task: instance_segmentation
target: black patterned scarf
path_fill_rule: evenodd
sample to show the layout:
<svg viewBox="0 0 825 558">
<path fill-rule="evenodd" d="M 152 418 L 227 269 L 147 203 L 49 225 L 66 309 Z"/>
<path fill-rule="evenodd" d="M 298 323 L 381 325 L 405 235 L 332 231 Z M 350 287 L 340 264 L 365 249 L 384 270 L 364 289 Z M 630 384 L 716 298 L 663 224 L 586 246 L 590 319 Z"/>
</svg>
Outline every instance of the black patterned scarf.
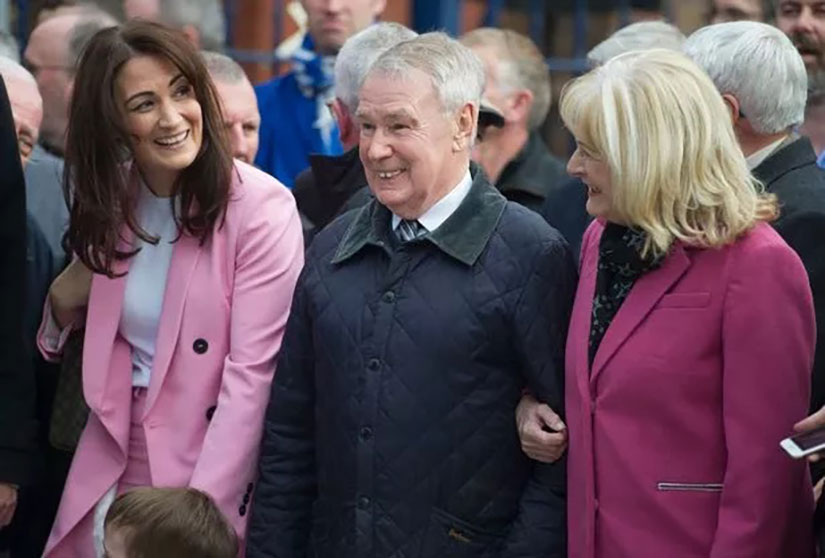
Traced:
<svg viewBox="0 0 825 558">
<path fill-rule="evenodd" d="M 589 363 L 591 367 L 597 350 L 607 330 L 638 278 L 645 273 L 658 267 L 661 263 L 662 258 L 647 257 L 643 258 L 641 254 L 646 238 L 645 232 L 612 223 L 608 223 L 603 232 L 600 242 L 597 274 L 594 298 L 592 308 L 589 342 Z"/>
</svg>

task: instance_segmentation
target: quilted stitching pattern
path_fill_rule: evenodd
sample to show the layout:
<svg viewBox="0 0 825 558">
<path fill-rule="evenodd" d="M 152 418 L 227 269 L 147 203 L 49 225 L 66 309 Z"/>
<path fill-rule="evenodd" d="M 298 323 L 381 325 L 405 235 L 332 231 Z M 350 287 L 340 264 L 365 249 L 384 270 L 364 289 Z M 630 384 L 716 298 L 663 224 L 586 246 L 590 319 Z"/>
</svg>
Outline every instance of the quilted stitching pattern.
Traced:
<svg viewBox="0 0 825 558">
<path fill-rule="evenodd" d="M 509 203 L 478 262 L 470 268 L 423 239 L 388 252 L 372 245 L 337 266 L 330 263 L 352 216 L 344 216 L 316 237 L 298 287 L 269 406 L 247 556 L 366 558 L 550 557 L 564 555 L 564 464 L 534 467 L 519 449 L 513 411 L 525 386 L 557 409 L 562 409 L 563 348 L 575 284 L 573 261 L 563 240 L 535 214 Z M 433 551 L 434 537 L 447 541 Z"/>
</svg>

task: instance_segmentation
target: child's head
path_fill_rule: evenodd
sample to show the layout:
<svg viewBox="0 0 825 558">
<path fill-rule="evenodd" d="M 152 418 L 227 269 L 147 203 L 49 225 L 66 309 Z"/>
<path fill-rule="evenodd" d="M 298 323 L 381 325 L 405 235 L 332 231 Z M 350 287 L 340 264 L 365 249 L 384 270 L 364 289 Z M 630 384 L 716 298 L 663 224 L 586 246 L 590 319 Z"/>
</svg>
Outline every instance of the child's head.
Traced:
<svg viewBox="0 0 825 558">
<path fill-rule="evenodd" d="M 233 529 L 222 515 L 208 495 L 194 489 L 184 488 L 138 488 L 122 495 L 115 500 L 106 516 L 104 547 L 108 558 L 236 558 L 238 551 L 238 541 Z"/>
</svg>

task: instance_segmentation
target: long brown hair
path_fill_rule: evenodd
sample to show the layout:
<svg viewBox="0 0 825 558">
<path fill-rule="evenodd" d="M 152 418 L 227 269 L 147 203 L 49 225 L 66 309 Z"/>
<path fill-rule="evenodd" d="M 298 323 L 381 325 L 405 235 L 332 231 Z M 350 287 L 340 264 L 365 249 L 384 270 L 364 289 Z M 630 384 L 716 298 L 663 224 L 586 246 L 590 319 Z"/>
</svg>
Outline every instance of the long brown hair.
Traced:
<svg viewBox="0 0 825 558">
<path fill-rule="evenodd" d="M 127 171 L 130 141 L 114 96 L 114 84 L 119 71 L 128 60 L 143 55 L 161 57 L 176 66 L 192 86 L 202 111 L 203 137 L 201 149 L 192 164 L 180 172 L 174 188 L 178 198 L 180 211 L 175 213 L 179 231 L 206 241 L 216 226 L 220 226 L 229 200 L 233 162 L 225 133 L 217 94 L 200 55 L 182 34 L 156 23 L 133 21 L 120 26 L 108 28 L 97 33 L 84 50 L 76 74 L 67 133 L 63 187 L 70 210 L 70 226 L 63 240 L 67 253 L 74 253 L 94 272 L 112 276 L 113 261 L 134 256 L 135 250 L 118 249 L 124 224 L 138 237 L 148 242 L 158 242 L 139 226 L 135 213 L 136 195 Z"/>
</svg>

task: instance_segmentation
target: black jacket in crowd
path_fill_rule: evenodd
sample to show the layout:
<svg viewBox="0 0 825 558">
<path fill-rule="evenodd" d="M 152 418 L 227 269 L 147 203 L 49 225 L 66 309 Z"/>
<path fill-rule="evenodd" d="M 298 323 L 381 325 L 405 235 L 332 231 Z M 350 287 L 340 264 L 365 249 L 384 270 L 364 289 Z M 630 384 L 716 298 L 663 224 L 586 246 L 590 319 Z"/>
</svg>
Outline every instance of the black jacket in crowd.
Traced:
<svg viewBox="0 0 825 558">
<path fill-rule="evenodd" d="M 305 246 L 309 246 L 315 234 L 326 226 L 336 217 L 350 210 L 361 206 L 370 199 L 367 180 L 359 155 L 359 150 L 356 146 L 340 156 L 310 155 L 310 166 L 297 176 L 293 190 L 297 206 L 301 214 L 304 233 Z"/>
<path fill-rule="evenodd" d="M 812 410 L 817 410 L 825 404 L 825 172 L 816 165 L 816 155 L 808 138 L 800 137 L 787 142 L 758 166 L 752 173 L 765 185 L 767 191 L 776 195 L 780 205 L 780 216 L 772 225 L 785 241 L 799 256 L 807 271 L 812 290 L 816 315 L 817 337 L 812 383 Z"/>
<path fill-rule="evenodd" d="M 564 163 L 559 160 L 551 154 L 538 132 L 531 132 L 527 142 L 520 152 L 503 170 L 497 182 L 496 186 L 508 200 L 516 202 L 535 211 L 540 212 L 546 197 L 565 183 L 568 179 Z"/>
<path fill-rule="evenodd" d="M 563 407 L 564 343 L 577 276 L 565 241 L 536 214 L 505 199 L 475 166 L 473 188 L 455 213 L 433 233 L 402 246 L 391 231 L 391 212 L 374 200 L 336 220 L 315 238 L 298 284 L 266 415 L 259 474 L 248 535 L 247 557 L 306 558 L 549 558 L 565 556 L 565 466 L 533 463 L 520 450 L 513 411 L 526 387 L 558 411 Z"/>
<path fill-rule="evenodd" d="M 34 379 L 24 340 L 24 307 L 26 300 L 26 229 L 25 188 L 14 123 L 4 82 L 0 79 L 0 482 L 21 485 L 29 482 L 36 445 L 36 423 L 34 419 L 35 389 Z"/>
<path fill-rule="evenodd" d="M 551 226 L 559 231 L 569 244 L 575 260 L 579 261 L 582 240 L 584 233 L 593 219 L 586 211 L 587 193 L 587 187 L 580 179 L 568 177 L 567 181 L 560 187 L 548 193 L 540 213 Z"/>
</svg>

